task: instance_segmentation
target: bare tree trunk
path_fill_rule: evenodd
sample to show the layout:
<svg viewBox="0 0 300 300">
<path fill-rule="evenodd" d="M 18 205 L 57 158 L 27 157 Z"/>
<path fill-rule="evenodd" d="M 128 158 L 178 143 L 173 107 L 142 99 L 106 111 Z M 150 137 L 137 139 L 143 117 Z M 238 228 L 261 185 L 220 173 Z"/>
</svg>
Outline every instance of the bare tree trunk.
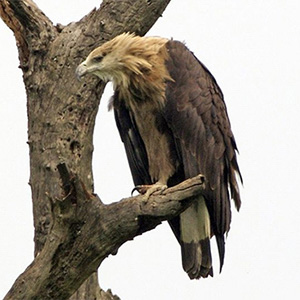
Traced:
<svg viewBox="0 0 300 300">
<path fill-rule="evenodd" d="M 0 0 L 0 16 L 15 33 L 27 96 L 28 122 L 28 142 L 30 149 L 30 183 L 32 191 L 33 211 L 35 231 L 35 258 L 33 262 L 17 280 L 4 299 L 85 299 L 119 299 L 110 292 L 104 292 L 99 287 L 96 271 L 103 260 L 110 254 L 115 253 L 122 244 L 133 237 L 157 226 L 161 221 L 173 217 L 184 209 L 202 188 L 202 177 L 198 177 L 176 189 L 168 189 L 165 195 L 154 197 L 145 204 L 139 197 L 126 199 L 118 203 L 105 206 L 94 193 L 93 188 L 92 160 L 93 146 L 92 142 L 95 119 L 104 84 L 95 78 L 90 78 L 84 83 L 77 82 L 74 74 L 76 67 L 88 54 L 91 50 L 120 33 L 128 31 L 143 35 L 148 31 L 162 13 L 170 0 L 151 0 L 103 1 L 100 8 L 92 11 L 80 21 L 66 26 L 54 26 L 31 0 Z"/>
</svg>

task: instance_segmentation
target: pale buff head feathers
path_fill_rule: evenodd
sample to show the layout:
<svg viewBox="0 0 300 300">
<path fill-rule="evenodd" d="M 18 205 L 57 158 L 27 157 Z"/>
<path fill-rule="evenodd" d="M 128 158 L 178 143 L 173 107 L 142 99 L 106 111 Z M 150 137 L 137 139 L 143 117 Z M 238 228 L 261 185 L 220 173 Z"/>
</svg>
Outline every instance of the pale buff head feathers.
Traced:
<svg viewBox="0 0 300 300">
<path fill-rule="evenodd" d="M 76 72 L 78 78 L 90 73 L 96 75 L 103 81 L 113 81 L 114 85 L 117 86 L 121 85 L 126 88 L 129 84 L 130 80 L 139 80 L 143 78 L 154 83 L 159 76 L 161 80 L 170 79 L 165 69 L 164 62 L 167 56 L 167 52 L 162 50 L 167 40 L 162 38 L 154 37 L 143 37 L 135 36 L 134 34 L 124 33 L 105 43 L 91 52 L 88 56 L 85 61 L 78 66 Z"/>
</svg>

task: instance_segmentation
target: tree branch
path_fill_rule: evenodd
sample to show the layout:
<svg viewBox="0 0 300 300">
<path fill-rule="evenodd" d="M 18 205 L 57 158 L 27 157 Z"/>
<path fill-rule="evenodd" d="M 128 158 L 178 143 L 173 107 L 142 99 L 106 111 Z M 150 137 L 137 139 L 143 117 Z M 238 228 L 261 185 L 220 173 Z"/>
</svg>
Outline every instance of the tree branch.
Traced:
<svg viewBox="0 0 300 300">
<path fill-rule="evenodd" d="M 111 254 L 116 254 L 121 245 L 134 237 L 154 228 L 164 220 L 168 220 L 176 216 L 190 205 L 194 198 L 202 192 L 204 180 L 202 175 L 187 180 L 174 187 L 165 190 L 163 194 L 152 195 L 146 202 L 144 196 L 137 196 L 124 199 L 116 203 L 104 206 L 97 195 L 92 195 L 87 192 L 83 184 L 76 175 L 69 172 L 63 163 L 58 167 L 60 174 L 64 193 L 61 199 L 51 199 L 52 205 L 53 225 L 43 249 L 33 262 L 17 280 L 4 299 L 68 299 L 92 273 L 96 271 L 104 259 Z"/>
<path fill-rule="evenodd" d="M 48 27 L 52 27 L 52 23 L 42 12 L 36 5 L 33 1 L 29 0 L 6 0 L 3 2 L 7 2 L 14 13 L 14 18 L 18 19 L 23 28 L 28 31 L 35 32 L 35 30 L 38 34 L 43 30 Z"/>
<path fill-rule="evenodd" d="M 0 4 L 0 16 L 10 29 L 14 32 L 19 52 L 19 57 L 22 68 L 27 66 L 30 53 L 33 51 L 45 51 L 50 40 L 54 39 L 55 31 L 52 23 L 36 5 L 32 0 L 3 0 Z"/>
<path fill-rule="evenodd" d="M 114 36 L 127 31 L 134 32 L 139 35 L 144 35 L 153 25 L 156 21 L 161 15 L 170 1 L 171 0 L 158 0 L 138 1 L 134 1 L 128 0 L 122 1 L 122 8 L 119 2 L 120 1 L 104 0 L 101 5 L 100 10 L 97 11 L 95 16 L 98 22 L 102 29 L 102 33 L 105 32 L 111 38 Z"/>
</svg>

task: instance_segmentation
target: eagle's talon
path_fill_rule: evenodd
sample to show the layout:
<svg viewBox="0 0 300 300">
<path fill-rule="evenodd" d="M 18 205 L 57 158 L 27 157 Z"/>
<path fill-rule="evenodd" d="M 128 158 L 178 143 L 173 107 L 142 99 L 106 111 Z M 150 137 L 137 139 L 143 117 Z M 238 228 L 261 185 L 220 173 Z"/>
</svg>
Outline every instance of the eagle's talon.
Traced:
<svg viewBox="0 0 300 300">
<path fill-rule="evenodd" d="M 155 193 L 161 194 L 167 189 L 167 185 L 165 185 L 159 182 L 156 183 L 151 185 L 138 185 L 133 188 L 131 195 L 135 191 L 139 192 L 140 194 L 144 196 L 143 198 L 145 203 L 149 198 L 149 197 Z"/>
<path fill-rule="evenodd" d="M 142 195 L 146 194 L 147 190 L 153 186 L 151 185 L 138 185 L 136 186 L 135 186 L 131 192 L 131 194 L 132 196 L 134 192 L 137 191 L 138 193 Z"/>
</svg>

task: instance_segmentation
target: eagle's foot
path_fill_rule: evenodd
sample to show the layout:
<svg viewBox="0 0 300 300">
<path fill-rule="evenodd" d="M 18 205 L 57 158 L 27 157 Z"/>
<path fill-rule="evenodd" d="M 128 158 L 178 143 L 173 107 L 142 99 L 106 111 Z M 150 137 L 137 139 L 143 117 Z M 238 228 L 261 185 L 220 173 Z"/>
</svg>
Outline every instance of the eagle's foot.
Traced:
<svg viewBox="0 0 300 300">
<path fill-rule="evenodd" d="M 155 193 L 161 194 L 165 190 L 167 189 L 167 185 L 163 184 L 159 182 L 154 183 L 156 184 L 148 185 L 136 185 L 132 192 L 136 191 L 145 196 L 143 198 L 146 203 L 149 198 L 149 197 Z"/>
</svg>

